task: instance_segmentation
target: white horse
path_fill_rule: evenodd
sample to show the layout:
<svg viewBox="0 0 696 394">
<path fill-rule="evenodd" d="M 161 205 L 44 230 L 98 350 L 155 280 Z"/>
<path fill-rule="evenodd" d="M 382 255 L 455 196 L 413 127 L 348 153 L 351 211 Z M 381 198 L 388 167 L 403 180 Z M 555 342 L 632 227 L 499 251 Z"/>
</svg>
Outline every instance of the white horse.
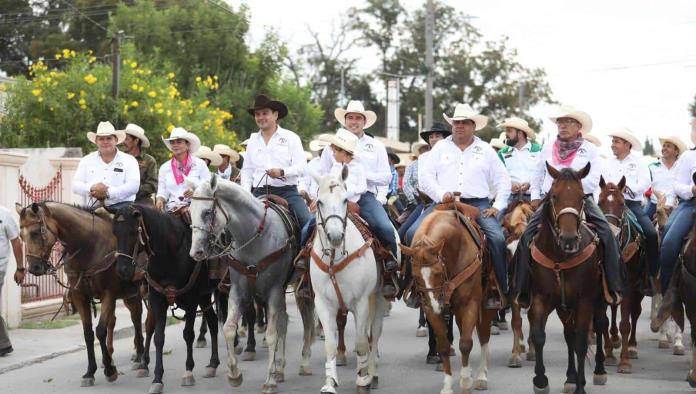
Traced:
<svg viewBox="0 0 696 394">
<path fill-rule="evenodd" d="M 322 394 L 336 393 L 338 382 L 336 366 L 337 332 L 336 315 L 344 308 L 343 312 L 353 312 L 356 328 L 357 375 L 356 379 L 357 393 L 365 393 L 377 385 L 378 345 L 382 330 L 383 318 L 389 304 L 381 294 L 380 277 L 380 268 L 377 263 L 370 243 L 365 241 L 357 228 L 348 217 L 345 180 L 348 174 L 348 168 L 344 167 L 340 179 L 330 175 L 322 177 L 312 174 L 319 185 L 316 216 L 317 229 L 313 244 L 310 271 L 311 280 L 315 295 L 315 304 L 316 312 L 324 329 L 326 358 L 325 369 L 326 374 L 325 383 L 321 390 Z"/>
</svg>

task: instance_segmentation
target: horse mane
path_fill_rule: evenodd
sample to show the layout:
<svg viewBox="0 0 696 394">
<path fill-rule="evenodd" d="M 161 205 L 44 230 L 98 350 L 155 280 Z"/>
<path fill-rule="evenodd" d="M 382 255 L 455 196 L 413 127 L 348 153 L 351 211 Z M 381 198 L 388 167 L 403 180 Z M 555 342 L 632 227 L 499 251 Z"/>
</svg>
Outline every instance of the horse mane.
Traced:
<svg viewBox="0 0 696 394">
<path fill-rule="evenodd" d="M 143 204 L 133 204 L 132 207 L 136 208 L 140 211 L 147 226 L 148 233 L 151 238 L 157 238 L 173 234 L 176 235 L 186 231 L 187 227 L 181 219 L 171 214 L 161 212 L 152 206 Z"/>
<path fill-rule="evenodd" d="M 79 210 L 79 211 L 87 213 L 97 218 L 108 221 L 109 220 L 95 212 L 99 207 L 95 208 L 82 205 L 74 203 L 70 204 L 58 201 L 52 200 L 43 200 L 36 203 L 39 207 L 50 212 L 52 210 L 46 204 L 51 203 L 57 204 L 63 207 L 72 208 Z M 19 217 L 23 217 L 27 209 L 31 207 L 32 203 L 29 206 L 23 207 Z"/>
<path fill-rule="evenodd" d="M 218 179 L 217 182 L 216 192 L 223 197 L 228 197 L 232 196 L 232 193 L 236 193 L 234 197 L 242 196 L 244 199 L 243 203 L 247 203 L 250 205 L 254 205 L 261 209 L 263 204 L 249 191 L 245 189 L 238 184 L 224 179 Z M 213 195 L 210 186 L 210 182 L 204 182 L 203 184 L 207 194 L 211 196 Z"/>
<path fill-rule="evenodd" d="M 570 181 L 577 181 L 581 182 L 581 179 L 573 169 L 569 168 L 563 168 L 559 170 L 560 174 L 557 180 Z"/>
</svg>

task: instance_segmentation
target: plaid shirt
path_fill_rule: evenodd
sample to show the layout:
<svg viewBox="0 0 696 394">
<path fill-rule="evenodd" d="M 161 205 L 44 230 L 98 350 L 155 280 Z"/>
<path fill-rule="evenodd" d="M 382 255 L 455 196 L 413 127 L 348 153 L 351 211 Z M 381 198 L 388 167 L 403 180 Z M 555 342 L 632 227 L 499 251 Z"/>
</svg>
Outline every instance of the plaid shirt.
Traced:
<svg viewBox="0 0 696 394">
<path fill-rule="evenodd" d="M 391 174 L 392 175 L 391 180 L 389 184 L 389 187 L 388 196 L 397 195 L 398 193 L 398 179 L 399 177 L 397 172 L 394 166 L 390 166 Z"/>
<path fill-rule="evenodd" d="M 403 185 L 403 190 L 409 201 L 409 203 L 417 203 L 417 199 L 419 195 L 418 190 L 418 159 L 409 164 L 405 171 Z"/>
</svg>

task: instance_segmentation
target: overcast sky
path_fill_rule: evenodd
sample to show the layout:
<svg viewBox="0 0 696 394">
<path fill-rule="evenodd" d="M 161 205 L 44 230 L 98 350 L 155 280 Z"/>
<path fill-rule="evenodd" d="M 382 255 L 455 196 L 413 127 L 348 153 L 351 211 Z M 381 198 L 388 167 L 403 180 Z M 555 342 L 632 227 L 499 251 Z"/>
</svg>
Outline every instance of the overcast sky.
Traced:
<svg viewBox="0 0 696 394">
<path fill-rule="evenodd" d="M 489 40 L 509 36 L 511 47 L 517 48 L 520 61 L 526 66 L 543 67 L 546 71 L 556 100 L 589 112 L 594 122 L 593 132 L 601 136 L 621 126 L 629 127 L 643 140 L 645 136 L 657 137 L 663 135 L 678 135 L 691 147 L 688 107 L 696 93 L 696 1 L 690 0 L 531 0 L 523 1 L 501 0 L 480 0 L 460 1 L 444 0 L 449 4 L 474 17 L 471 21 Z M 272 26 L 292 48 L 311 41 L 306 26 L 327 35 L 338 19 L 348 8 L 365 4 L 360 0 L 325 1 L 307 0 L 278 1 L 258 0 L 228 0 L 236 9 L 242 2 L 251 9 L 251 25 L 250 38 L 252 45 L 258 44 L 267 28 Z M 539 107 L 530 109 L 533 116 L 546 119 L 552 108 Z M 409 11 L 421 6 L 425 1 L 401 0 Z M 364 55 L 361 66 L 368 70 L 375 66 L 375 62 Z M 544 125 L 544 133 L 554 132 L 553 125 L 547 121 Z M 604 149 L 608 148 L 609 139 L 603 136 Z"/>
</svg>

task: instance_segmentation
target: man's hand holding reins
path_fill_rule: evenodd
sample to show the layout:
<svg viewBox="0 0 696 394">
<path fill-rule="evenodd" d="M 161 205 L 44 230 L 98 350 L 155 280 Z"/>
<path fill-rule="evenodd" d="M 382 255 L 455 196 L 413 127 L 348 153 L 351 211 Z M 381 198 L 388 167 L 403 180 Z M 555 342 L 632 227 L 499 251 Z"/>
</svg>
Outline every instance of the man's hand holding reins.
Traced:
<svg viewBox="0 0 696 394">
<path fill-rule="evenodd" d="M 482 215 L 485 217 L 495 217 L 499 212 L 500 211 L 496 208 L 492 207 L 490 208 L 488 208 L 482 211 Z"/>
</svg>

